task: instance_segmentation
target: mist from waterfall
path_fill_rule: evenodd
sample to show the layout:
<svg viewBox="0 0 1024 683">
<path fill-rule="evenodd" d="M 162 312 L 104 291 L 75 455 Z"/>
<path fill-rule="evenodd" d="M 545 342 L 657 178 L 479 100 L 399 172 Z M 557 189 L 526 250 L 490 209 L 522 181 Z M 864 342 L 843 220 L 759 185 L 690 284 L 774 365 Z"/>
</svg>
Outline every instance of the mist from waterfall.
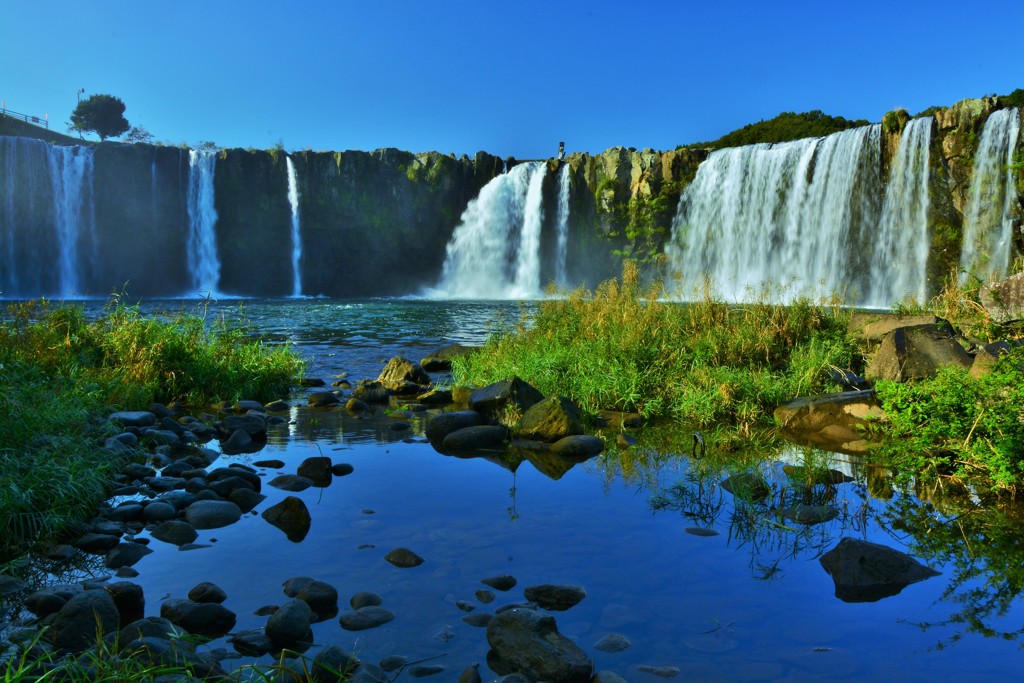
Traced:
<svg viewBox="0 0 1024 683">
<path fill-rule="evenodd" d="M 546 173 L 546 162 L 526 162 L 513 167 L 509 172 L 492 179 L 468 205 L 447 246 L 441 280 L 434 295 L 452 298 L 487 299 L 535 298 L 541 296 L 541 233 L 543 222 L 543 184 Z"/>
<path fill-rule="evenodd" d="M 292 297 L 302 297 L 302 281 L 301 268 L 302 252 L 301 229 L 299 207 L 299 196 L 296 171 L 291 157 L 286 157 L 287 177 L 288 188 L 287 193 L 288 199 L 291 209 L 291 226 L 293 283 Z"/>
<path fill-rule="evenodd" d="M 960 281 L 966 284 L 972 276 L 986 282 L 1001 278 L 1008 274 L 1013 258 L 1013 204 L 1016 194 L 1013 170 L 1009 168 L 1019 136 L 1020 114 L 1018 108 L 1009 108 L 992 113 L 984 124 L 975 159 L 965 212 L 965 221 L 960 263 Z"/>
<path fill-rule="evenodd" d="M 556 244 L 555 267 L 555 283 L 560 287 L 568 286 L 566 271 L 569 229 L 571 180 L 570 167 L 567 163 L 563 163 L 558 176 L 558 199 L 556 219 Z"/>
<path fill-rule="evenodd" d="M 187 203 L 189 222 L 189 233 L 187 249 L 189 271 L 191 275 L 193 290 L 210 295 L 219 293 L 218 287 L 221 267 L 217 248 L 216 233 L 217 213 L 215 207 L 214 179 L 216 160 L 216 152 L 189 150 L 189 179 Z"/>
</svg>

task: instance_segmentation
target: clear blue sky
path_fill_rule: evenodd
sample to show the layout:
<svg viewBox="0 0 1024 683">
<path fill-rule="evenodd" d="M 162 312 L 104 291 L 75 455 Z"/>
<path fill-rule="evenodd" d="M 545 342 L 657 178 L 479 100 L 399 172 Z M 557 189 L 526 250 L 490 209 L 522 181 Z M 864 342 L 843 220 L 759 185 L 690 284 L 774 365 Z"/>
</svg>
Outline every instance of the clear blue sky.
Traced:
<svg viewBox="0 0 1024 683">
<path fill-rule="evenodd" d="M 38 116 L 49 113 L 51 126 L 63 131 L 80 89 L 122 97 L 129 121 L 172 144 L 213 140 L 220 146 L 328 150 L 397 148 L 473 154 L 478 150 L 521 158 L 553 157 L 561 139 L 570 151 L 598 152 L 615 145 L 669 149 L 679 144 L 715 138 L 738 127 L 786 111 L 820 109 L 830 114 L 878 121 L 887 110 L 903 106 L 913 113 L 929 106 L 1024 87 L 1024 0 L 843 2 L 608 0 L 429 1 L 175 0 L 0 0 L 0 97 L 9 109 Z"/>
</svg>

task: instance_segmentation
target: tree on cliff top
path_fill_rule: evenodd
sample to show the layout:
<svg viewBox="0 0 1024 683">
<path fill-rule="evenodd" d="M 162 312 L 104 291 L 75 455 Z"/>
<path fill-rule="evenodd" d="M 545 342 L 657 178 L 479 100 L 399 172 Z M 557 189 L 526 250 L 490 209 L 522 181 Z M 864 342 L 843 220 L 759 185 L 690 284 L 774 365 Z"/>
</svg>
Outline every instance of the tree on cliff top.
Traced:
<svg viewBox="0 0 1024 683">
<path fill-rule="evenodd" d="M 126 107 L 120 98 L 104 94 L 97 94 L 79 102 L 71 117 L 71 129 L 78 131 L 91 131 L 97 133 L 102 141 L 109 137 L 117 137 L 129 130 L 130 125 L 123 115 Z"/>
</svg>

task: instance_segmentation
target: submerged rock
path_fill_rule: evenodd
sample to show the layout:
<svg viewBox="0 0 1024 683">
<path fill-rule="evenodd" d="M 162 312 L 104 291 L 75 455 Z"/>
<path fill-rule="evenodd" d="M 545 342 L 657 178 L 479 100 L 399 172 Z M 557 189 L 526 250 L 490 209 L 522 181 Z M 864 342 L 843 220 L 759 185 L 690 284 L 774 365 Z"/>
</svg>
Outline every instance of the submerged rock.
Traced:
<svg viewBox="0 0 1024 683">
<path fill-rule="evenodd" d="M 385 560 L 397 567 L 402 568 L 410 568 L 418 566 L 424 562 L 424 559 L 412 551 L 406 548 L 401 547 L 393 550 L 385 556 Z"/>
<path fill-rule="evenodd" d="M 495 656 L 508 663 L 513 669 L 538 680 L 572 683 L 587 683 L 591 678 L 592 662 L 583 650 L 559 632 L 554 618 L 529 609 L 516 608 L 497 614 L 487 626 L 487 640 Z"/>
<path fill-rule="evenodd" d="M 360 631 L 375 628 L 391 621 L 395 618 L 395 614 L 386 608 L 379 606 L 367 606 L 348 614 L 342 615 L 339 620 L 340 625 L 345 629 L 351 631 Z"/>
<path fill-rule="evenodd" d="M 574 586 L 547 584 L 527 587 L 523 592 L 526 599 L 537 604 L 541 608 L 549 610 L 560 611 L 567 610 L 579 603 L 585 598 L 586 593 L 582 586 Z"/>
<path fill-rule="evenodd" d="M 729 477 L 720 483 L 723 489 L 732 494 L 735 498 L 751 502 L 761 501 L 768 497 L 770 490 L 768 483 L 761 475 L 751 472 L 743 472 Z"/>
<path fill-rule="evenodd" d="M 201 603 L 183 599 L 170 599 L 161 604 L 160 616 L 193 634 L 216 638 L 226 635 L 234 626 L 236 622 L 236 614 L 218 603 Z"/>
<path fill-rule="evenodd" d="M 486 578 L 481 580 L 481 583 L 500 591 L 507 591 L 514 587 L 517 583 L 516 578 L 510 575 L 502 575 Z"/>
<path fill-rule="evenodd" d="M 908 585 L 940 574 L 936 571 L 920 563 L 908 554 L 883 545 L 847 537 L 840 540 L 838 545 L 820 558 L 820 563 L 835 582 L 835 596 L 845 602 L 872 602 L 897 594 Z"/>
</svg>

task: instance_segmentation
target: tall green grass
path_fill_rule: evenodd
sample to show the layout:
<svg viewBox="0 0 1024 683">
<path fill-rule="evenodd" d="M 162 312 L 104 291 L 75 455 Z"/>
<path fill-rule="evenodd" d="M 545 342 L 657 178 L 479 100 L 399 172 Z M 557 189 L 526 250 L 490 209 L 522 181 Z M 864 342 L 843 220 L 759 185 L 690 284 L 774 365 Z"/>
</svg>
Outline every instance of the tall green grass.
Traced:
<svg viewBox="0 0 1024 683">
<path fill-rule="evenodd" d="M 73 522 L 90 514 L 105 495 L 111 473 L 123 464 L 102 446 L 106 427 L 101 419 L 112 409 L 145 409 L 151 402 L 180 400 L 202 406 L 216 399 L 247 398 L 269 400 L 284 395 L 301 371 L 301 362 L 288 346 L 268 346 L 252 336 L 244 321 L 219 320 L 209 324 L 200 317 L 183 315 L 168 319 L 143 317 L 136 308 L 115 305 L 103 315 L 90 321 L 79 306 L 51 306 L 45 302 L 14 303 L 0 326 L 0 527 L 6 531 L 0 538 L 0 558 L 17 553 L 26 543 L 58 535 Z"/>
<path fill-rule="evenodd" d="M 770 423 L 772 409 L 785 400 L 830 389 L 827 370 L 831 366 L 848 367 L 855 348 L 847 333 L 848 319 L 842 307 L 800 299 L 789 305 L 770 304 L 767 292 L 758 303 L 731 306 L 706 292 L 694 304 L 664 301 L 662 286 L 640 287 L 636 266 L 627 263 L 622 279 L 605 282 L 594 291 L 577 290 L 565 298 L 543 301 L 534 316 L 512 329 L 493 334 L 480 353 L 458 358 L 452 372 L 459 383 L 480 385 L 516 374 L 546 393 L 564 394 L 588 410 L 615 409 L 641 412 L 647 416 L 668 417 L 700 427 L 730 420 L 743 428 Z"/>
</svg>

